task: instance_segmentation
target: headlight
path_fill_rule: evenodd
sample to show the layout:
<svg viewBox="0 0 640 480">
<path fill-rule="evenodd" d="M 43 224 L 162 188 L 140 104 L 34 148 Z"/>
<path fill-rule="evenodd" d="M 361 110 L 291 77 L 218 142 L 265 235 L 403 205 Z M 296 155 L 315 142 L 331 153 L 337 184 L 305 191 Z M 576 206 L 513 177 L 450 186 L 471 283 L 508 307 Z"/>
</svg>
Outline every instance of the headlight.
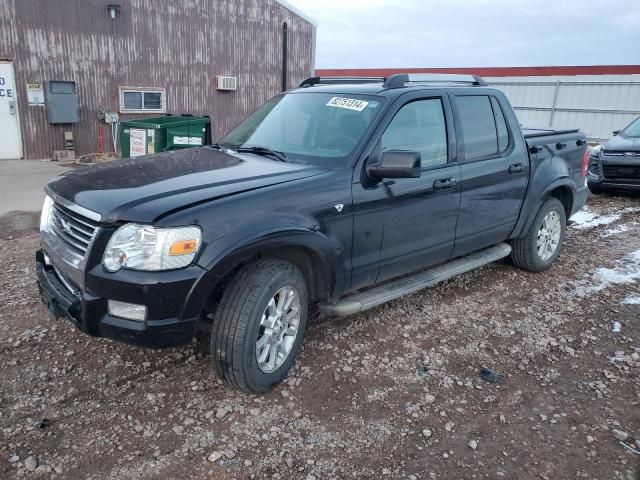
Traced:
<svg viewBox="0 0 640 480">
<path fill-rule="evenodd" d="M 153 271 L 178 269 L 189 265 L 198 253 L 202 236 L 200 228 L 196 226 L 190 226 L 174 228 L 156 228 L 150 225 L 126 224 L 118 229 L 112 236 L 107 245 L 103 258 L 103 266 L 112 273 L 123 267 L 135 270 Z"/>
<path fill-rule="evenodd" d="M 40 222 L 40 228 L 39 226 L 40 231 L 44 230 L 47 226 L 49 224 L 50 216 L 53 206 L 53 200 L 47 195 L 45 198 L 43 206 L 41 213 Z"/>
<path fill-rule="evenodd" d="M 598 158 L 600 153 L 602 149 L 602 145 L 601 144 L 594 147 L 590 150 L 589 155 L 591 158 L 596 159 Z"/>
</svg>

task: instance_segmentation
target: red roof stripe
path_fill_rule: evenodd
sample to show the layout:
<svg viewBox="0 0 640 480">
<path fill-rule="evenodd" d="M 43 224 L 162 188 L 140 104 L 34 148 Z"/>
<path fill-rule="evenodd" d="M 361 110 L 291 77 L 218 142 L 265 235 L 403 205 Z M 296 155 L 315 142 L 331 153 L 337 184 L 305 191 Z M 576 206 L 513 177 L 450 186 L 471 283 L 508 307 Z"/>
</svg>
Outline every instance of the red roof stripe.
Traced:
<svg viewBox="0 0 640 480">
<path fill-rule="evenodd" d="M 320 76 L 378 76 L 385 77 L 397 73 L 435 73 L 470 74 L 488 77 L 511 76 L 541 76 L 564 75 L 617 75 L 640 74 L 640 65 L 595 65 L 591 66 L 549 66 L 527 67 L 488 67 L 466 68 L 375 68 L 353 69 L 317 69 L 315 75 Z"/>
</svg>

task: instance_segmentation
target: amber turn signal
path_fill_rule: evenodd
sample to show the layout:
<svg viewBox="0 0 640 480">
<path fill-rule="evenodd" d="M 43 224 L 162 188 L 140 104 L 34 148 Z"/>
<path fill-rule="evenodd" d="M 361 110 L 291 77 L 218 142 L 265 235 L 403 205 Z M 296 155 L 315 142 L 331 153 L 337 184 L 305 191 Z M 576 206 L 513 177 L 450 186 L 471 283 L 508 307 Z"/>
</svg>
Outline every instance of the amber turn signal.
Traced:
<svg viewBox="0 0 640 480">
<path fill-rule="evenodd" d="M 172 244 L 169 252 L 172 256 L 188 254 L 195 252 L 197 245 L 197 240 L 180 240 L 182 241 L 177 241 Z"/>
</svg>

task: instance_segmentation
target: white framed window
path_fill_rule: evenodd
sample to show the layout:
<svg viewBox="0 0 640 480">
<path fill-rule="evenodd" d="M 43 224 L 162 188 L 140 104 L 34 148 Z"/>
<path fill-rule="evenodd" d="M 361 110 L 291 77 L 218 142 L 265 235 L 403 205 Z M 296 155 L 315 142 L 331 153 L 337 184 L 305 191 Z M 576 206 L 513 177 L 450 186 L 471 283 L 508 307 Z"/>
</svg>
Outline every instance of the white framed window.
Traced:
<svg viewBox="0 0 640 480">
<path fill-rule="evenodd" d="M 159 88 L 133 87 L 119 87 L 120 113 L 166 113 L 166 94 L 165 89 Z"/>
</svg>

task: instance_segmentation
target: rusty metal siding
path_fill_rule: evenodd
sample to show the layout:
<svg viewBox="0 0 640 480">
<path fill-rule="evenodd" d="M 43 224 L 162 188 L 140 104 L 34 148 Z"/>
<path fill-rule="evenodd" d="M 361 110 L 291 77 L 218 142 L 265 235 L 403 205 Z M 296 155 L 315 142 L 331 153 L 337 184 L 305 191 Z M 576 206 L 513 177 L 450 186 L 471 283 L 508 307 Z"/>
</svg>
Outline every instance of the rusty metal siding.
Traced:
<svg viewBox="0 0 640 480">
<path fill-rule="evenodd" d="M 77 154 L 96 152 L 98 142 L 98 111 L 119 111 L 118 86 L 158 87 L 166 90 L 167 112 L 178 113 L 208 114 L 212 116 L 213 136 L 218 138 L 270 97 L 279 92 L 281 85 L 282 23 L 288 23 L 289 52 L 288 75 L 290 87 L 313 73 L 314 25 L 273 0 L 132 0 L 122 3 L 119 19 L 112 23 L 106 11 L 106 1 L 99 0 L 0 0 L 0 58 L 13 59 L 25 158 L 49 158 L 54 150 L 63 149 L 63 131 L 73 130 Z M 73 125 L 51 125 L 47 123 L 45 108 L 27 105 L 26 84 L 47 80 L 73 80 L 78 84 L 80 123 Z M 238 76 L 238 90 L 234 92 L 216 91 L 216 75 Z M 144 116 L 122 114 L 124 120 Z"/>
</svg>

